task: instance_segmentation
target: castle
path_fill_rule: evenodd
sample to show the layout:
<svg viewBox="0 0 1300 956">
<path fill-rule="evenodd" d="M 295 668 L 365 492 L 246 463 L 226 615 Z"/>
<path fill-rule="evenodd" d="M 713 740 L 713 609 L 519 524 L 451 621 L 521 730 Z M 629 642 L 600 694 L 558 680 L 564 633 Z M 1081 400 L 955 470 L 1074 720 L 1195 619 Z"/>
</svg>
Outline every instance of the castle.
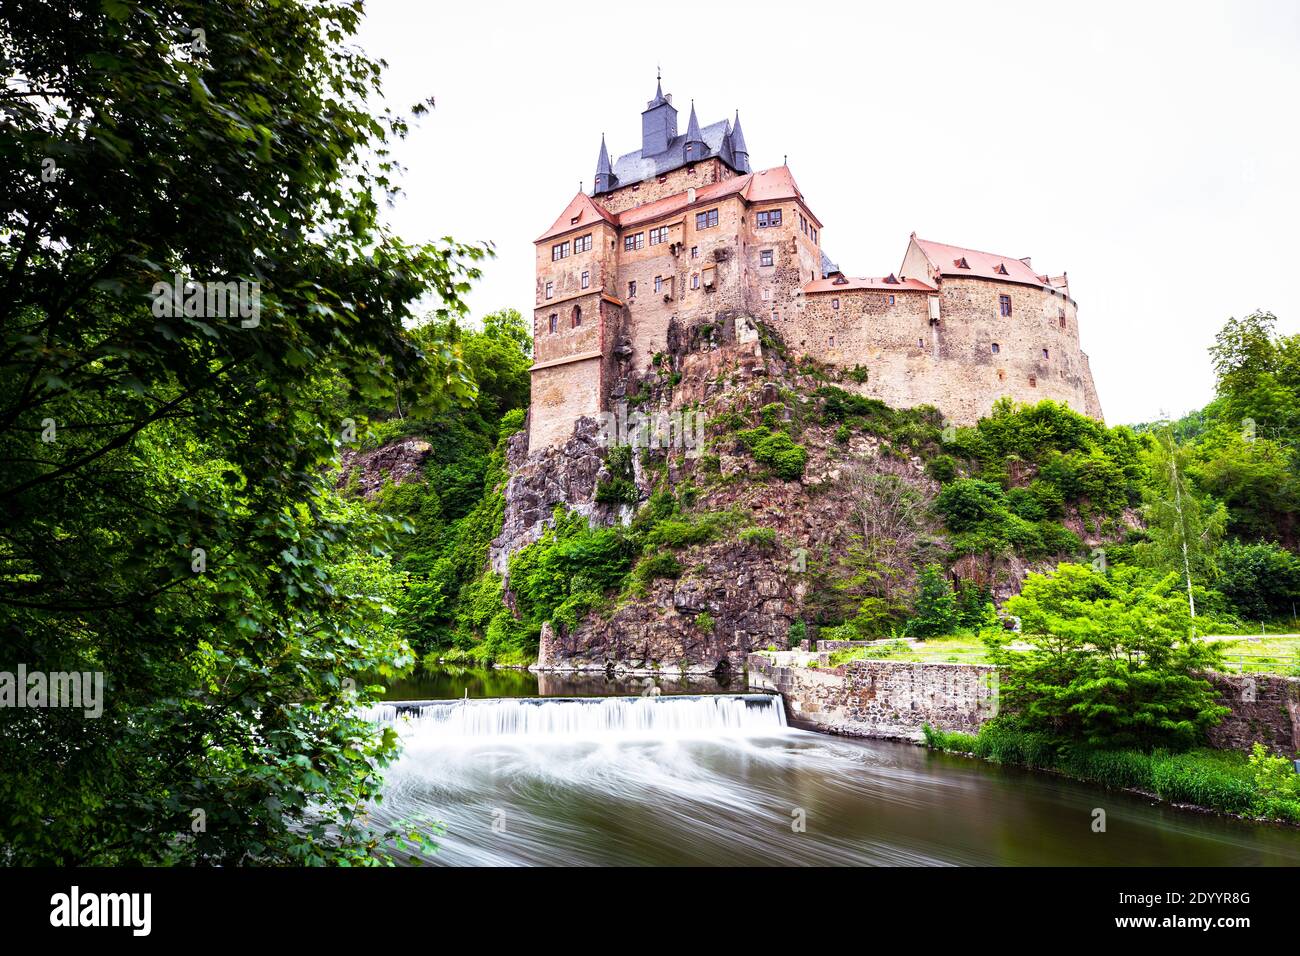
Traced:
<svg viewBox="0 0 1300 956">
<path fill-rule="evenodd" d="M 739 116 L 700 127 L 693 102 L 685 134 L 678 134 L 678 112 L 659 84 L 642 115 L 642 147 L 611 162 L 603 136 L 591 195 L 579 192 L 547 231 L 536 240 L 537 276 L 529 452 L 564 443 L 578 419 L 610 410 L 629 377 L 647 373 L 668 344 L 674 330 L 704 324 L 729 327 L 733 341 L 758 343 L 760 324 L 776 332 L 794 357 L 807 355 L 845 371 L 843 386 L 899 408 L 931 403 L 956 425 L 975 422 L 1003 395 L 1023 403 L 1052 398 L 1099 420 L 1103 416 L 1087 358 L 1080 348 L 1077 310 L 1065 276 L 1040 275 L 1029 261 L 912 237 L 898 271 L 881 278 L 848 278 L 822 249 L 822 222 L 810 207 L 786 165 L 753 172 Z"/>
</svg>

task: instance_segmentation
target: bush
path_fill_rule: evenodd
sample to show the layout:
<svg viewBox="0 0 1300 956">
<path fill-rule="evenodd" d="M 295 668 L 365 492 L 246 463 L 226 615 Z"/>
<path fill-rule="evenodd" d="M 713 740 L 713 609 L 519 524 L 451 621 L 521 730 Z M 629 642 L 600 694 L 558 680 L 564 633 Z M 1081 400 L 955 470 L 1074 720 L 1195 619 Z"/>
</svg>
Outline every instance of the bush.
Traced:
<svg viewBox="0 0 1300 956">
<path fill-rule="evenodd" d="M 952 586 L 944 570 L 938 564 L 929 564 L 919 574 L 917 595 L 913 609 L 913 615 L 907 625 L 907 633 L 921 638 L 939 636 L 953 633 L 958 625 L 957 605 Z"/>
<path fill-rule="evenodd" d="M 946 484 L 953 481 L 957 475 L 957 462 L 951 455 L 939 454 L 927 462 L 926 469 L 930 477 L 941 484 Z"/>
<path fill-rule="evenodd" d="M 758 527 L 751 527 L 742 530 L 738 537 L 740 542 L 763 550 L 769 550 L 775 547 L 777 540 L 775 529 Z"/>
<path fill-rule="evenodd" d="M 1220 546 L 1216 559 L 1220 574 L 1216 587 L 1229 601 L 1236 612 L 1245 618 L 1256 621 L 1287 616 L 1292 613 L 1293 602 L 1300 598 L 1300 558 L 1278 545 L 1270 542 L 1247 544 L 1235 541 Z"/>
<path fill-rule="evenodd" d="M 773 431 L 764 426 L 740 432 L 737 436 L 759 462 L 768 465 L 776 476 L 784 480 L 798 480 L 803 474 L 807 458 L 806 448 L 796 443 L 785 431 Z"/>
<path fill-rule="evenodd" d="M 705 611 L 696 615 L 695 622 L 696 627 L 701 631 L 707 634 L 711 634 L 714 629 L 715 623 L 713 618 L 709 612 Z"/>
<path fill-rule="evenodd" d="M 664 578 L 674 579 L 680 576 L 683 569 L 676 557 L 671 551 L 661 551 L 642 558 L 635 568 L 635 577 L 642 582 L 647 583 L 655 579 Z"/>
</svg>

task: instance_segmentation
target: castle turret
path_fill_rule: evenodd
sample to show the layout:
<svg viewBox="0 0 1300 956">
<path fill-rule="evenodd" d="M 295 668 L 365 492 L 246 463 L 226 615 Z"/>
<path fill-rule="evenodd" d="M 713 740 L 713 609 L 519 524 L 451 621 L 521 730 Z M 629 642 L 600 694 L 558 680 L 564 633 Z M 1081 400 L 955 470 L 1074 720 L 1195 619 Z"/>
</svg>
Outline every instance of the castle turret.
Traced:
<svg viewBox="0 0 1300 956">
<path fill-rule="evenodd" d="M 602 139 L 594 182 L 594 193 L 598 194 L 613 189 L 617 181 L 613 174 L 606 146 L 604 135 L 602 133 Z"/>
<path fill-rule="evenodd" d="M 746 173 L 750 172 L 749 157 L 737 110 L 730 134 L 730 145 L 735 167 L 739 172 Z"/>
<path fill-rule="evenodd" d="M 671 102 L 671 96 L 665 96 L 662 91 L 661 79 L 657 79 L 657 87 L 655 97 L 648 103 L 648 107 L 642 114 L 643 141 L 641 155 L 647 157 L 659 154 L 667 150 L 669 142 L 677 136 L 677 112 Z"/>
<path fill-rule="evenodd" d="M 683 157 L 686 162 L 691 162 L 703 158 L 708 155 L 709 149 L 703 138 L 692 99 L 691 110 L 683 148 Z"/>
</svg>

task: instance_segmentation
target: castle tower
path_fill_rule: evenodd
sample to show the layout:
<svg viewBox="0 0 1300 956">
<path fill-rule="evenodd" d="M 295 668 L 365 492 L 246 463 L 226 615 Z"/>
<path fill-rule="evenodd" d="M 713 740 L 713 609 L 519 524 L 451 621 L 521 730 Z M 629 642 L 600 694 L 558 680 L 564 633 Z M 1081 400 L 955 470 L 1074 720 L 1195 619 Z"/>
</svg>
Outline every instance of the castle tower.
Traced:
<svg viewBox="0 0 1300 956">
<path fill-rule="evenodd" d="M 613 189 L 617 182 L 613 174 L 606 146 L 604 135 L 602 133 L 602 139 L 594 182 L 594 193 L 598 194 Z"/>
<path fill-rule="evenodd" d="M 737 170 L 744 173 L 750 172 L 749 157 L 740 122 L 739 115 L 737 109 L 730 133 L 730 143 L 731 151 Z"/>
<path fill-rule="evenodd" d="M 708 153 L 708 147 L 702 136 L 693 101 L 683 148 L 683 161 L 688 163 L 705 157 Z"/>
<path fill-rule="evenodd" d="M 666 151 L 671 140 L 677 137 L 677 112 L 671 102 L 671 95 L 665 96 L 662 91 L 661 79 L 657 79 L 656 94 L 642 114 L 642 156 L 656 155 Z"/>
</svg>

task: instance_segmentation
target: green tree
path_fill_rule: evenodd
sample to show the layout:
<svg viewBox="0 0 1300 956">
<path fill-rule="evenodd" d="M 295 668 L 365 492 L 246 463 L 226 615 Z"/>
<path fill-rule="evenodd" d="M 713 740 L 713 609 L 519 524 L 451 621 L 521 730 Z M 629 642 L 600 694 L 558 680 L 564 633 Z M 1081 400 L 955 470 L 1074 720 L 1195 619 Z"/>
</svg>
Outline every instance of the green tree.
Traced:
<svg viewBox="0 0 1300 956">
<path fill-rule="evenodd" d="M 1053 575 L 1030 574 L 1020 594 L 1009 599 L 1005 608 L 1021 619 L 1022 638 L 1032 646 L 1029 651 L 1010 651 L 1005 637 L 992 642 L 994 661 L 1003 668 L 999 697 L 1006 712 L 1019 718 L 1028 729 L 1046 732 L 1055 743 L 1084 742 L 1095 745 L 1148 747 L 1161 746 L 1194 746 L 1228 710 L 1217 703 L 1215 690 L 1199 673 L 1217 662 L 1216 646 L 1191 637 L 1188 605 L 1180 598 L 1178 576 L 1171 573 L 1158 580 L 1136 567 L 1113 567 L 1107 574 L 1079 564 L 1060 564 Z"/>
<path fill-rule="evenodd" d="M 352 45 L 361 7 L 336 4 L 96 1 L 27 5 L 0 24 L 0 52 L 15 78 L 1 89 L 0 179 L 0 431 L 0 668 L 100 671 L 107 681 L 103 716 L 93 720 L 69 709 L 0 708 L 0 841 L 9 863 L 313 863 L 382 860 L 387 834 L 371 833 L 363 814 L 397 745 L 355 713 L 376 676 L 410 664 L 409 651 L 391 626 L 391 602 L 401 582 L 385 558 L 392 522 L 337 500 L 332 469 L 355 407 L 393 408 L 397 382 L 411 383 L 413 404 L 431 408 L 474 399 L 474 387 L 455 344 L 435 336 L 419 343 L 404 330 L 421 298 L 437 293 L 443 321 L 464 311 L 460 299 L 486 250 L 445 240 L 412 247 L 380 225 L 379 201 L 396 188 L 390 146 L 409 129 L 405 117 L 372 111 L 382 69 Z"/>
<path fill-rule="evenodd" d="M 917 595 L 914 603 L 912 616 L 907 625 L 907 633 L 922 638 L 951 634 L 958 626 L 957 604 L 952 585 L 942 567 L 937 564 L 928 564 L 919 574 Z"/>
<path fill-rule="evenodd" d="M 1144 496 L 1144 516 L 1147 526 L 1148 539 L 1134 549 L 1140 563 L 1163 570 L 1176 570 L 1185 585 L 1190 618 L 1195 618 L 1194 580 L 1204 583 L 1216 575 L 1214 555 L 1226 527 L 1227 515 L 1224 506 L 1204 499 L 1194 491 L 1188 477 L 1192 456 L 1189 448 L 1175 444 L 1172 429 L 1165 427 L 1157 432 L 1155 442 L 1148 454 L 1149 480 Z"/>
</svg>

